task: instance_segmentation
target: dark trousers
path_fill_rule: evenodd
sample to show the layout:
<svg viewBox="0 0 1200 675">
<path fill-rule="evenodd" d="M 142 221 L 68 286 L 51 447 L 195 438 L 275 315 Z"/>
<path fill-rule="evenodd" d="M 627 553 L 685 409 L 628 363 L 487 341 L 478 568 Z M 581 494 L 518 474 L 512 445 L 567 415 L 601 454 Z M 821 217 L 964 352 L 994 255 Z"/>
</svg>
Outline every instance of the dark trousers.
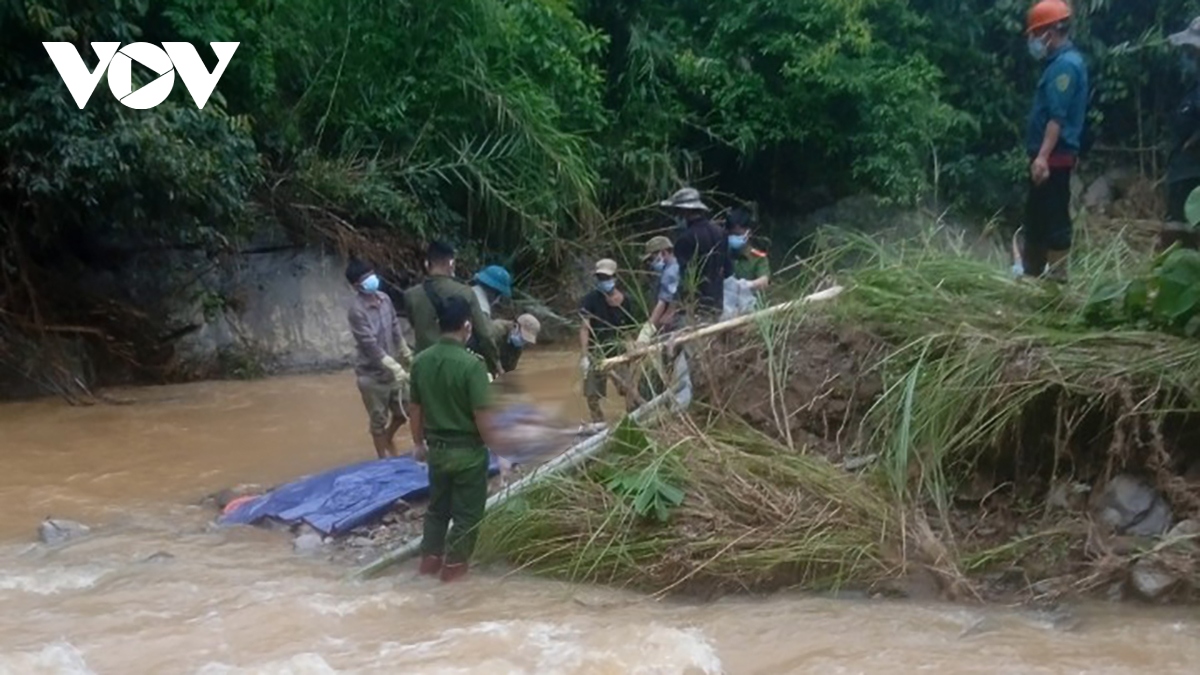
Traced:
<svg viewBox="0 0 1200 675">
<path fill-rule="evenodd" d="M 447 564 L 468 563 L 477 541 L 479 526 L 483 518 L 488 494 L 488 452 L 484 447 L 466 448 L 431 447 L 428 456 L 430 487 L 430 501 L 425 515 L 422 548 L 422 554 L 443 556 Z"/>
<path fill-rule="evenodd" d="M 1046 251 L 1065 252 L 1071 248 L 1073 227 L 1070 214 L 1070 188 L 1071 168 L 1051 168 L 1048 179 L 1040 185 L 1030 183 L 1025 220 L 1023 263 L 1025 275 L 1040 277 L 1046 268 Z"/>
</svg>

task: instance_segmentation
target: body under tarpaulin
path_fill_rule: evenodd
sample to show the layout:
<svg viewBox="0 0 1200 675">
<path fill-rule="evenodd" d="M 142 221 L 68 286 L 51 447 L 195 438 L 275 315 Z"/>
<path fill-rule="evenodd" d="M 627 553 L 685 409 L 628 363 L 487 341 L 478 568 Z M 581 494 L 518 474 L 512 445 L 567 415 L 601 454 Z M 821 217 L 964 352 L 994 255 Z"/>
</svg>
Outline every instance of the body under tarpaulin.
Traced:
<svg viewBox="0 0 1200 675">
<path fill-rule="evenodd" d="M 277 488 L 268 493 L 242 504 L 219 519 L 221 525 L 252 524 L 270 517 L 288 523 L 306 523 L 323 534 L 339 534 L 381 518 L 398 500 L 411 501 L 427 498 L 429 490 L 428 468 L 409 457 L 401 457 L 357 463 L 305 477 Z M 495 455 L 491 455 L 488 475 L 495 475 L 499 471 Z"/>
</svg>

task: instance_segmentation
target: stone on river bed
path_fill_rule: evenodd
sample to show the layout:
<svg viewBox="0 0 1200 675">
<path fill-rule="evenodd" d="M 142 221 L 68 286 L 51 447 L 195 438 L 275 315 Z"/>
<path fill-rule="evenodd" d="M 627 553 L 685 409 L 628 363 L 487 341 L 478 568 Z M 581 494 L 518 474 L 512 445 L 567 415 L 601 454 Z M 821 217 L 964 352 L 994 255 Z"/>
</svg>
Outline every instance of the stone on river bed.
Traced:
<svg viewBox="0 0 1200 675">
<path fill-rule="evenodd" d="M 296 537 L 293 541 L 293 551 L 300 554 L 311 554 L 319 552 L 324 546 L 324 539 L 318 534 L 314 532 L 306 532 Z"/>
<path fill-rule="evenodd" d="M 1139 536 L 1160 536 L 1172 526 L 1172 515 L 1169 505 L 1153 486 L 1146 481 L 1127 474 L 1121 474 L 1114 477 L 1105 487 L 1097 499 L 1094 509 L 1097 518 L 1118 533 Z"/>
<path fill-rule="evenodd" d="M 40 541 L 48 545 L 58 545 L 85 536 L 91 532 L 89 527 L 75 521 L 60 519 L 48 518 L 39 525 L 38 533 Z"/>
<path fill-rule="evenodd" d="M 1158 563 L 1150 559 L 1143 559 L 1135 563 L 1130 574 L 1130 582 L 1138 595 L 1146 600 L 1154 600 L 1160 598 L 1174 586 L 1179 580 L 1177 576 Z"/>
</svg>

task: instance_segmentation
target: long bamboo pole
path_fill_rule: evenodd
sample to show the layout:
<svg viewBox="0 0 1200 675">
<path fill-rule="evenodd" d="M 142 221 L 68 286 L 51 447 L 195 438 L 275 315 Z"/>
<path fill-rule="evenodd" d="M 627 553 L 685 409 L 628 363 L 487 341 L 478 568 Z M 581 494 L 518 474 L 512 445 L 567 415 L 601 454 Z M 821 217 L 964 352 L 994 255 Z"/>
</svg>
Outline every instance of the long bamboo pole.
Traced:
<svg viewBox="0 0 1200 675">
<path fill-rule="evenodd" d="M 484 509 L 493 509 L 548 477 L 579 465 L 603 449 L 612 432 L 610 428 L 598 434 L 582 441 L 552 460 L 536 468 L 530 473 L 490 497 Z M 419 552 L 422 538 L 418 536 L 395 549 L 388 551 L 372 562 L 352 572 L 351 578 L 361 580 L 369 579 L 394 564 L 414 556 Z M 630 413 L 630 418 L 639 423 L 644 422 L 665 408 L 667 403 L 674 399 L 674 391 L 660 394 Z"/>
<path fill-rule="evenodd" d="M 793 310 L 810 303 L 829 300 L 838 296 L 844 290 L 842 286 L 834 286 L 828 289 L 791 301 L 783 303 L 718 323 L 688 331 L 674 334 L 662 341 L 632 350 L 620 356 L 606 359 L 595 366 L 600 370 L 606 370 L 615 366 L 630 362 L 661 351 L 670 346 L 674 346 L 734 329 L 780 314 Z"/>
</svg>

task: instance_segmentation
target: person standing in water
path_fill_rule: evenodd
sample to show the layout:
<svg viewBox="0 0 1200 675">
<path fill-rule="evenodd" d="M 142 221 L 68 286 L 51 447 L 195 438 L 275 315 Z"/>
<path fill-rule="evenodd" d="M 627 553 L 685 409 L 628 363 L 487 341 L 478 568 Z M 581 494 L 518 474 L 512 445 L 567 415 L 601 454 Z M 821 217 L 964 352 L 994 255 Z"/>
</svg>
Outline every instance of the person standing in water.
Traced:
<svg viewBox="0 0 1200 675">
<path fill-rule="evenodd" d="M 1030 160 L 1029 169 L 1030 182 L 1024 231 L 1025 247 L 1023 258 L 1024 273 L 1029 276 L 1065 280 L 1067 272 L 1067 257 L 1072 244 L 1073 225 L 1070 212 L 1070 180 L 1081 149 L 1089 93 L 1087 69 L 1081 54 L 1069 38 L 1071 7 L 1062 0 L 1040 0 L 1030 10 L 1027 17 L 1027 43 L 1030 54 L 1045 65 L 1037 87 L 1027 126 L 1025 148 Z"/>
<path fill-rule="evenodd" d="M 454 277 L 455 253 L 453 247 L 441 242 L 434 242 L 429 245 L 425 263 L 427 277 L 425 281 L 404 291 L 404 299 L 415 336 L 415 351 L 419 353 L 439 342 L 441 334 L 438 321 L 439 305 L 452 296 L 463 298 L 471 309 L 471 318 L 476 333 L 473 347 L 484 360 L 489 373 L 495 376 L 501 373 L 498 350 L 490 329 L 490 323 L 471 288 Z"/>
<path fill-rule="evenodd" d="M 377 456 L 382 458 L 399 456 L 394 441 L 395 435 L 407 419 L 404 406 L 409 378 L 402 364 L 412 364 L 412 353 L 404 339 L 393 303 L 387 295 L 379 290 L 379 278 L 371 266 L 359 259 L 351 259 L 344 275 L 356 292 L 348 311 L 348 321 L 356 346 L 355 372 L 360 393 L 369 418 L 369 429 Z"/>
<path fill-rule="evenodd" d="M 502 319 L 496 319 L 492 321 L 492 334 L 497 338 L 501 365 L 505 373 L 514 371 L 517 366 L 525 348 L 529 345 L 536 345 L 541 326 L 540 322 L 531 314 L 526 313 L 519 316 L 513 321 Z"/>
<path fill-rule="evenodd" d="M 466 574 L 486 505 L 488 485 L 489 446 L 495 447 L 488 373 L 483 363 L 465 347 L 472 330 L 472 308 L 467 300 L 458 296 L 449 296 L 440 304 L 439 323 L 442 336 L 436 344 L 418 354 L 412 366 L 411 401 L 411 429 L 417 461 L 428 461 L 431 499 L 425 516 L 419 573 L 429 575 L 439 574 L 443 582 L 458 580 Z"/>
<path fill-rule="evenodd" d="M 512 299 L 512 289 L 511 274 L 503 267 L 496 265 L 490 265 L 477 272 L 473 277 L 470 285 L 485 316 L 489 319 L 493 316 L 492 305 L 498 302 L 501 298 Z"/>
<path fill-rule="evenodd" d="M 580 310 L 581 324 L 579 336 L 581 351 L 580 367 L 584 380 L 583 389 L 592 423 L 602 423 L 604 418 L 601 402 L 607 395 L 608 374 L 595 368 L 601 360 L 615 356 L 621 351 L 621 333 L 636 324 L 631 309 L 631 302 L 617 283 L 618 264 L 612 259 L 601 259 L 595 265 L 595 287 L 584 296 Z M 614 375 L 622 396 L 629 395 L 619 375 Z"/>
<path fill-rule="evenodd" d="M 1190 23 L 1187 29 L 1169 36 L 1168 41 L 1180 51 L 1180 66 L 1189 89 L 1178 106 L 1173 119 L 1171 144 L 1166 176 L 1167 220 L 1160 235 L 1159 249 L 1164 250 L 1175 243 L 1191 248 L 1197 247 L 1198 239 L 1194 225 L 1187 216 L 1185 206 L 1191 193 L 1200 186 L 1200 16 Z"/>
</svg>

